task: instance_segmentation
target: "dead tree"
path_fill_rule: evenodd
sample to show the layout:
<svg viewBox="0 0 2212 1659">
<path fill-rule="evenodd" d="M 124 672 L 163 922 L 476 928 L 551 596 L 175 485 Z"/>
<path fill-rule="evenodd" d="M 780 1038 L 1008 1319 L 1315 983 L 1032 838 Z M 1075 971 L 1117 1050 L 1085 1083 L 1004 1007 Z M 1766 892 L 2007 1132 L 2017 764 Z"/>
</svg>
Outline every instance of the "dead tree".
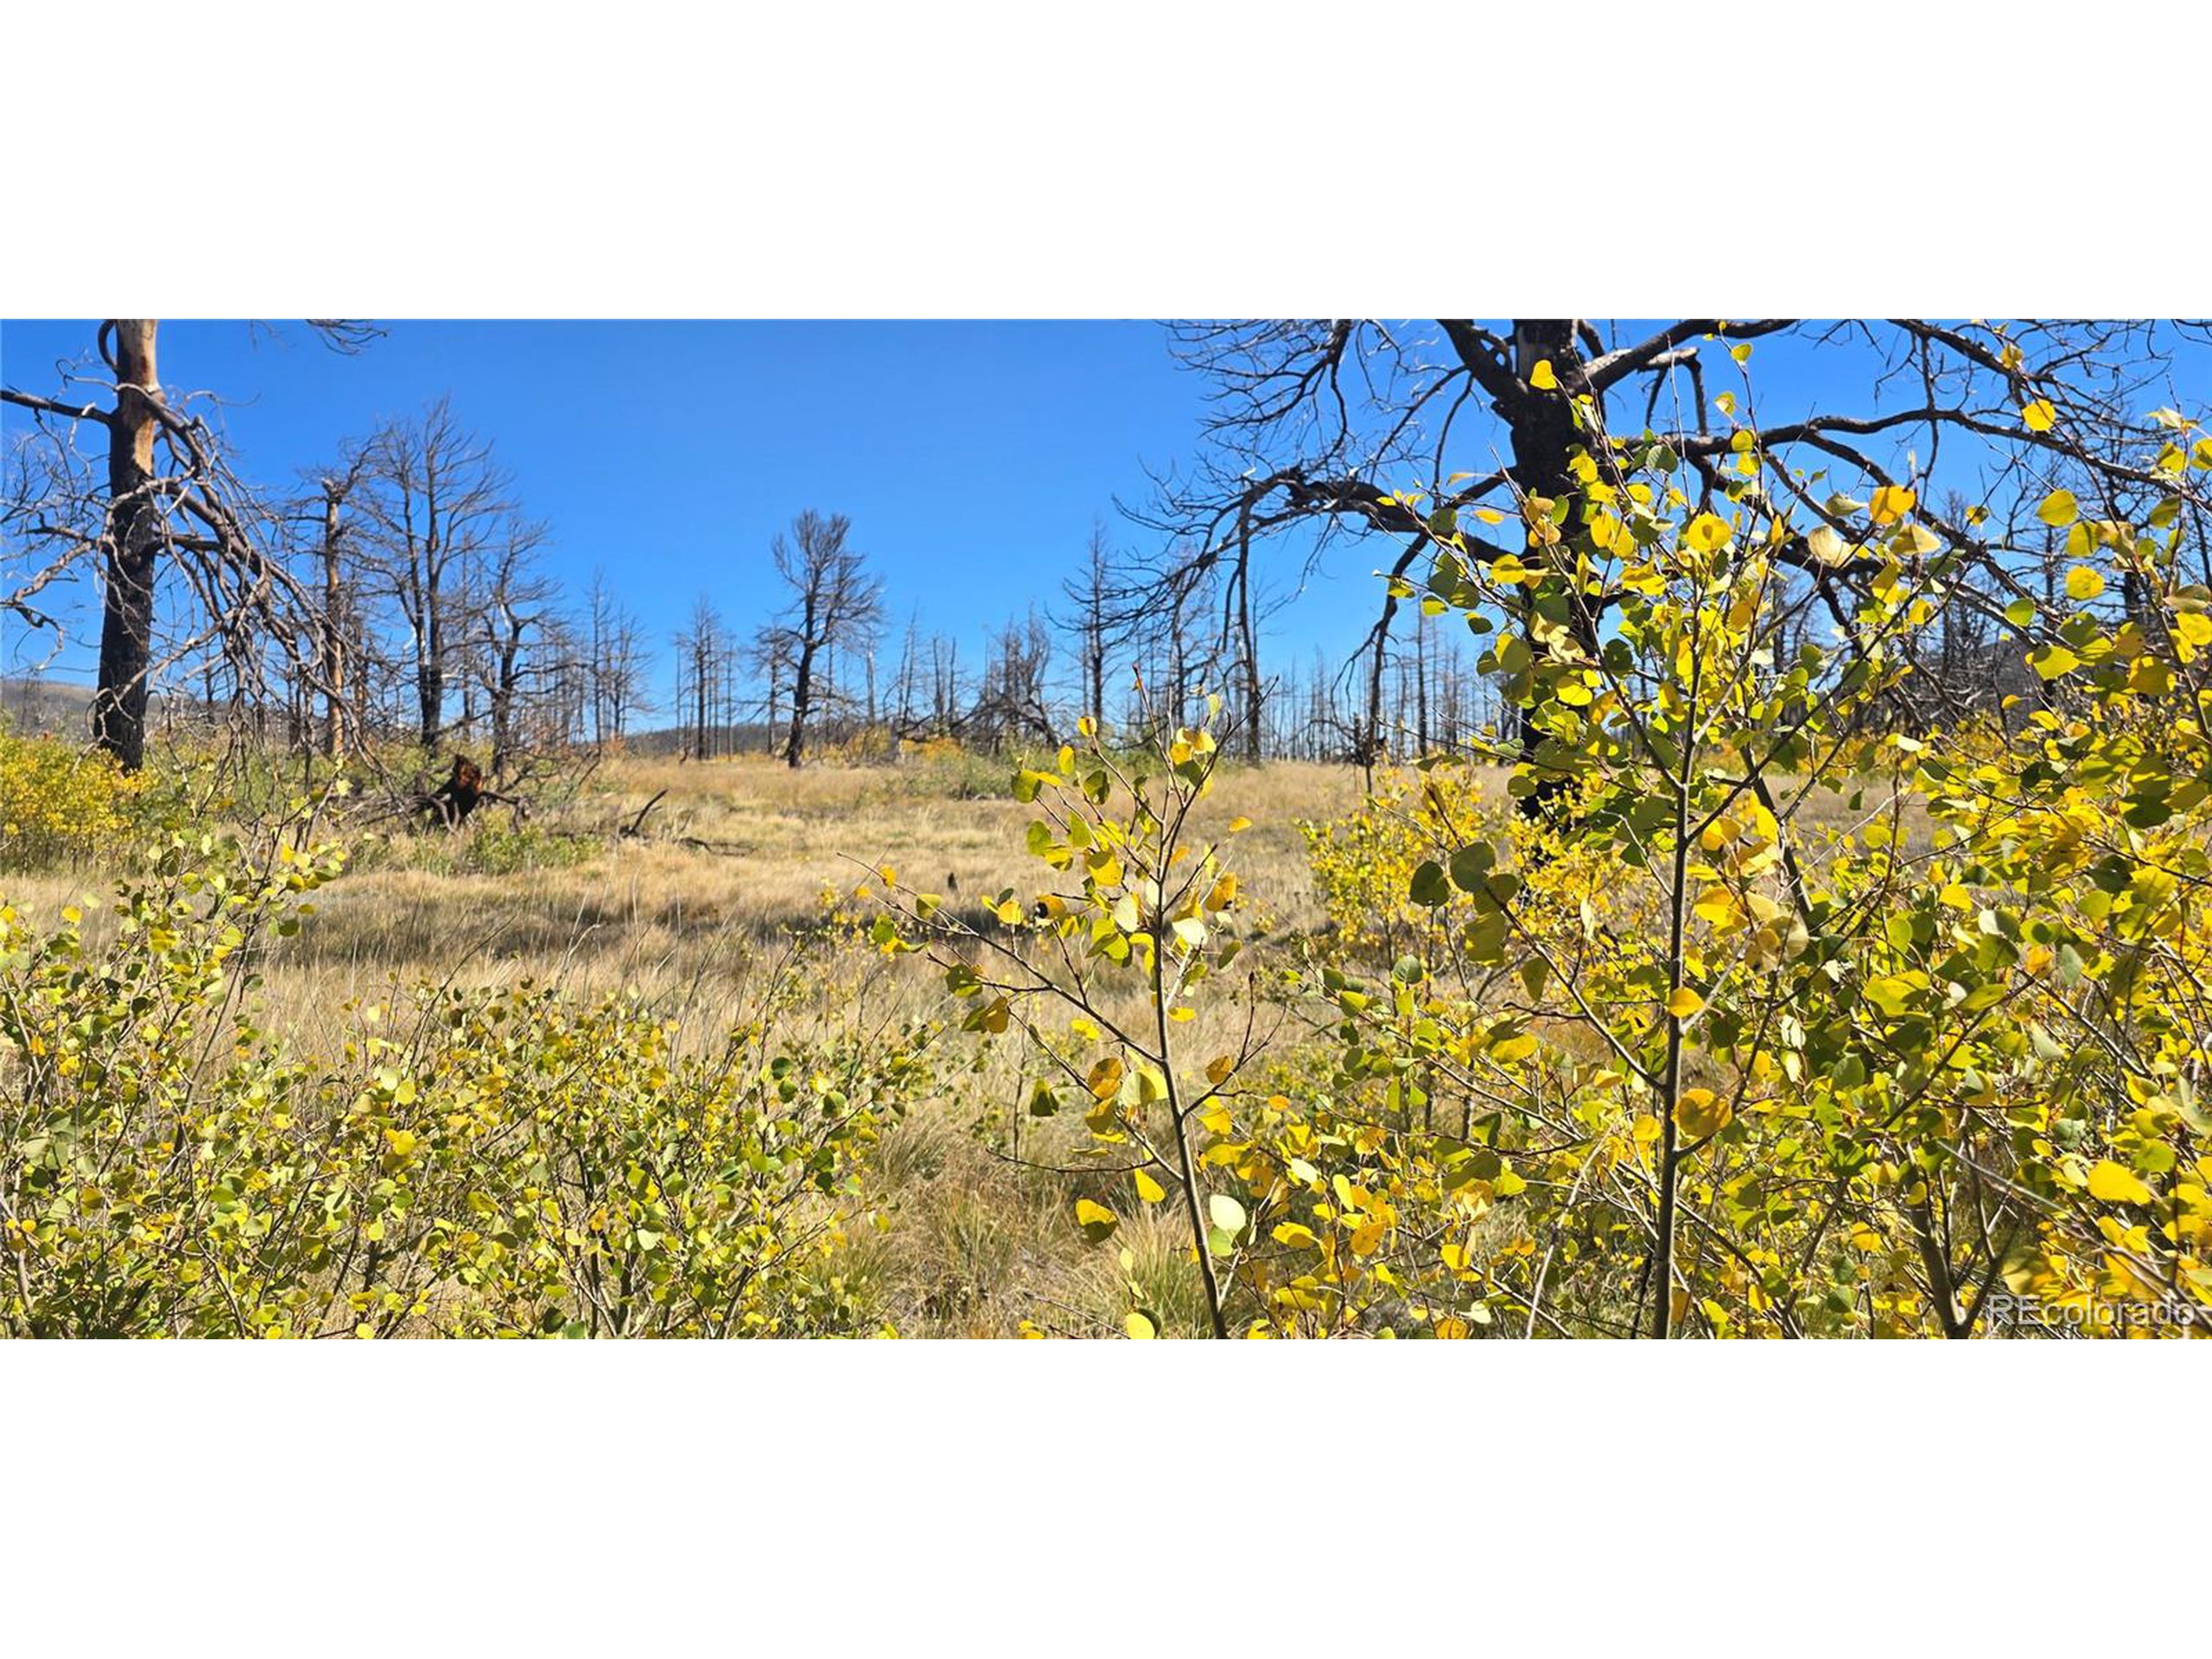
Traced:
<svg viewBox="0 0 2212 1659">
<path fill-rule="evenodd" d="M 416 741 L 426 752 L 436 748 L 445 733 L 445 705 L 454 679 L 453 654 L 467 639 L 458 612 L 465 575 L 494 544 L 501 524 L 516 512 L 510 475 L 494 461 L 491 443 L 460 426 L 448 397 L 440 397 L 415 419 L 386 423 L 363 446 L 367 462 L 361 493 L 365 536 L 374 550 L 385 594 L 398 610 L 415 690 Z"/>
<path fill-rule="evenodd" d="M 143 765 L 150 686 L 156 670 L 216 647 L 253 692 L 267 695 L 265 668 L 271 648 L 289 664 L 288 677 L 339 696 L 321 653 L 315 603 L 273 552 L 283 538 L 282 518 L 236 477 L 214 429 L 160 385 L 156 320 L 108 320 L 95 340 L 100 370 L 65 368 L 59 397 L 0 386 L 0 401 L 29 412 L 32 424 L 11 474 L 3 528 L 34 556 L 0 606 L 29 627 L 60 639 L 62 624 L 46 607 L 46 590 L 71 583 L 83 569 L 96 573 L 102 607 L 98 682 L 91 707 L 92 740 L 131 771 Z M 185 624 L 164 646 L 157 642 L 157 596 L 164 574 L 175 578 Z M 324 323 L 317 330 L 340 349 L 355 349 L 368 333 L 355 324 Z M 78 434 L 88 425 L 105 434 L 106 456 L 97 468 L 78 451 Z"/>
<path fill-rule="evenodd" d="M 1103 524 L 1095 526 L 1085 553 L 1084 564 L 1076 578 L 1062 584 L 1062 592 L 1071 609 L 1057 621 L 1059 627 L 1075 639 L 1083 688 L 1084 712 L 1101 731 L 1105 725 L 1105 690 L 1109 655 L 1122 644 L 1127 619 L 1116 619 L 1114 601 L 1116 585 L 1113 557 Z"/>
<path fill-rule="evenodd" d="M 516 749 L 518 715 L 530 666 L 527 653 L 533 633 L 543 636 L 559 589 L 549 576 L 533 568 L 537 553 L 549 537 L 545 525 L 510 515 L 487 555 L 481 597 L 470 607 L 476 635 L 474 666 L 486 695 L 490 719 L 492 776 L 503 777 Z"/>
<path fill-rule="evenodd" d="M 1742 425 L 1785 467 L 1772 474 L 1778 499 L 1753 504 L 1761 517 L 1796 513 L 1795 528 L 1767 550 L 1840 620 L 1851 590 L 1876 572 L 1872 558 L 1822 562 L 1808 539 L 1823 527 L 1854 547 L 1871 533 L 1864 497 L 1886 485 L 1914 489 L 1948 560 L 1981 573 L 1981 587 L 1955 589 L 1955 601 L 1999 612 L 2037 572 L 2031 509 L 2059 475 L 2079 476 L 2099 518 L 2125 516 L 2104 505 L 2131 490 L 2203 491 L 2202 480 L 2158 478 L 2139 460 L 2146 385 L 2162 365 L 2165 338 L 2156 325 L 2079 321 L 1953 325 L 1923 319 L 1821 325 L 1783 320 L 1684 319 L 1630 334 L 1586 319 L 1518 320 L 1496 324 L 1447 318 L 1419 327 L 1358 320 L 1183 325 L 1173 332 L 1176 350 L 1214 385 L 1209 452 L 1191 474 L 1165 478 L 1141 520 L 1182 540 L 1185 552 L 1154 578 L 1154 605 L 1189 594 L 1198 574 L 1227 569 L 1231 606 L 1262 543 L 1300 524 L 1388 538 L 1387 568 L 1402 580 L 1433 553 L 1439 527 L 1450 523 L 1475 558 L 1546 556 L 1512 530 L 1527 512 L 1579 515 L 1592 481 L 1612 485 L 1623 462 L 1609 440 L 1631 435 L 1630 462 L 1663 455 L 1690 494 L 1713 498 L 1727 489 Z M 1732 349 L 1777 338 L 1808 340 L 1827 354 L 1831 374 L 1856 375 L 1859 395 L 1836 410 L 1760 425 L 1751 405 L 1717 398 Z M 1517 712 L 1517 755 L 1538 772 L 1524 810 L 1547 813 L 1567 780 L 1543 766 L 1544 736 L 1554 712 L 1539 699 Z M 1948 447 L 1991 516 L 1970 524 L 1936 512 Z M 1575 650 L 1594 651 L 1618 593 L 1581 594 L 1561 623 Z M 1389 596 L 1363 652 L 1373 654 L 1368 724 L 1377 723 L 1384 648 L 1399 601 Z M 1494 504 L 1506 525 L 1490 531 L 1473 511 Z M 1828 478 L 1817 493 L 1796 480 L 1820 470 Z M 1325 533 L 1307 563 L 1325 556 Z"/>
<path fill-rule="evenodd" d="M 863 556 L 849 546 L 850 521 L 842 515 L 823 516 L 809 509 L 794 520 L 789 539 L 779 533 L 770 548 L 775 569 L 791 595 L 785 610 L 760 634 L 757 650 L 781 652 L 791 671 L 791 713 L 783 757 L 792 769 L 802 765 L 809 721 L 835 688 L 817 682 L 817 671 L 826 655 L 841 651 L 863 652 L 873 645 L 881 624 L 881 583 L 867 572 Z"/>
</svg>

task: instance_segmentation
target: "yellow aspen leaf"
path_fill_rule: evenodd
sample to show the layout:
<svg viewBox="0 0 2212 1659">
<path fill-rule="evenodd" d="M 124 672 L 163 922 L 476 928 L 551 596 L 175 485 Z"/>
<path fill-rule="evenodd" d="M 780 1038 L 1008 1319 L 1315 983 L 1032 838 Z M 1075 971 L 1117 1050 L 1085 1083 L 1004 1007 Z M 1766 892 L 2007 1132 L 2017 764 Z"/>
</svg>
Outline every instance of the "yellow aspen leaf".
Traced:
<svg viewBox="0 0 2212 1659">
<path fill-rule="evenodd" d="M 1686 986 L 1675 990 L 1669 999 L 1666 1006 L 1669 1014 L 1679 1020 L 1692 1018 L 1705 1007 L 1704 999 L 1694 990 Z"/>
<path fill-rule="evenodd" d="M 1558 382 L 1550 359 L 1542 359 L 1536 363 L 1529 374 L 1529 383 L 1535 389 L 1548 391 L 1557 389 Z"/>
<path fill-rule="evenodd" d="M 2088 1179 L 2088 1190 L 2092 1197 L 2104 1202 L 2144 1204 L 2152 1202 L 2152 1192 L 2133 1172 L 2112 1160 L 2103 1160 L 2092 1168 Z"/>
<path fill-rule="evenodd" d="M 1087 1079 L 1087 1085 L 1093 1096 L 1103 1100 L 1112 1097 L 1118 1092 L 1124 1075 L 1124 1062 L 1118 1056 L 1109 1056 L 1100 1061 L 1091 1069 Z"/>
<path fill-rule="evenodd" d="M 1217 1087 L 1225 1083 L 1235 1071 L 1235 1060 L 1230 1055 L 1223 1054 L 1209 1061 L 1205 1068 L 1205 1074 L 1210 1083 Z"/>
<path fill-rule="evenodd" d="M 2094 600 L 2105 591 L 2106 584 L 2103 575 L 2093 567 L 2077 565 L 2069 569 L 2065 580 L 2065 590 L 2069 598 L 2078 601 Z"/>
<path fill-rule="evenodd" d="M 1251 826 L 1251 821 L 1248 817 L 1239 816 L 1231 819 L 1228 826 L 1228 831 L 1231 834 L 1240 833 Z"/>
<path fill-rule="evenodd" d="M 1125 1316 L 1124 1327 L 1127 1337 L 1133 1340 L 1155 1339 L 1159 1334 L 1153 1320 L 1145 1313 L 1140 1311 L 1133 1311 Z"/>
<path fill-rule="evenodd" d="M 2054 680 L 2069 672 L 2079 665 L 2080 659 L 2072 651 L 2062 645 L 2049 645 L 2039 647 L 2030 654 L 2029 663 L 2039 677 L 2046 681 Z"/>
<path fill-rule="evenodd" d="M 1694 550 L 1701 553 L 1710 553 L 1726 544 L 1734 533 L 1732 528 L 1724 520 L 1711 513 L 1701 513 L 1692 520 L 1684 531 L 1684 541 Z"/>
<path fill-rule="evenodd" d="M 2062 488 L 2055 490 L 2046 496 L 2037 510 L 2037 517 L 2044 523 L 2055 528 L 2064 528 L 2073 524 L 2078 517 L 2078 501 L 2071 492 Z"/>
<path fill-rule="evenodd" d="M 1694 1140 L 1705 1140 L 1725 1128 L 1732 1117 L 1732 1104 L 1728 1099 L 1704 1088 L 1694 1088 L 1683 1090 L 1677 1100 L 1674 1112 L 1675 1122 L 1681 1132 Z"/>
<path fill-rule="evenodd" d="M 2038 433 L 2049 431 L 2055 424 L 2056 412 L 2053 404 L 2048 399 L 2035 399 L 2023 407 L 2022 415 L 2024 424 L 2031 431 Z"/>
<path fill-rule="evenodd" d="M 1134 1185 L 1140 1198 L 1147 1205 L 1156 1205 L 1163 1201 L 1166 1196 L 1165 1187 L 1144 1169 L 1137 1169 L 1133 1173 Z"/>
<path fill-rule="evenodd" d="M 1901 519 L 1916 505 L 1916 494 L 1912 490 L 1897 486 L 1885 486 L 1873 491 L 1868 505 L 1870 517 L 1877 526 L 1885 526 Z"/>
<path fill-rule="evenodd" d="M 1075 1219 L 1088 1240 L 1094 1243 L 1102 1242 L 1112 1234 L 1119 1224 L 1119 1217 L 1110 1210 L 1090 1199 L 1078 1199 L 1074 1207 Z"/>
</svg>

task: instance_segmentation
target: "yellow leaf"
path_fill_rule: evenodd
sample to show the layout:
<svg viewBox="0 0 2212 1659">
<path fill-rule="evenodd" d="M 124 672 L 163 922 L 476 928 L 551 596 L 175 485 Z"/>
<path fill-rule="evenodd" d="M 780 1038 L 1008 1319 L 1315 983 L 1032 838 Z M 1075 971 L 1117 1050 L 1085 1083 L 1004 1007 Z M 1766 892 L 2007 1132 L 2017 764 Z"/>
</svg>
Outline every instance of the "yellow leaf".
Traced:
<svg viewBox="0 0 2212 1659">
<path fill-rule="evenodd" d="M 2104 576 L 2094 569 L 2088 566 L 2075 566 L 2068 571 L 2065 580 L 2065 589 L 2069 598 L 2080 601 L 2094 600 L 2104 592 L 2106 585 Z"/>
<path fill-rule="evenodd" d="M 1147 1205 L 1158 1205 L 1166 1198 L 1166 1189 L 1143 1168 L 1134 1172 L 1133 1179 L 1135 1190 L 1140 1198 Z"/>
<path fill-rule="evenodd" d="M 2070 492 L 2062 488 L 2054 491 L 2045 498 L 2037 511 L 2037 517 L 2045 524 L 2056 528 L 2063 528 L 2074 523 L 2078 516 L 2078 504 L 2076 499 Z"/>
<path fill-rule="evenodd" d="M 1736 925 L 1741 919 L 1742 911 L 1732 895 L 1726 888 L 1714 887 L 1703 893 L 1693 906 L 1693 913 L 1718 930 Z"/>
<path fill-rule="evenodd" d="M 1816 560 L 1825 565 L 1838 565 L 1847 562 L 1853 550 L 1841 536 L 1831 527 L 1822 524 L 1811 531 L 1807 538 L 1808 550 Z"/>
<path fill-rule="evenodd" d="M 2047 399 L 2037 399 L 2025 405 L 2021 411 L 2024 425 L 2031 431 L 2040 433 L 2050 430 L 2055 423 L 2056 411 L 2054 405 Z"/>
<path fill-rule="evenodd" d="M 1683 1090 L 1677 1100 L 1673 1116 L 1679 1130 L 1694 1140 L 1702 1140 L 1719 1132 L 1732 1118 L 1732 1105 L 1728 1100 L 1707 1089 L 1694 1088 Z"/>
<path fill-rule="evenodd" d="M 1102 1100 L 1112 1097 L 1118 1092 L 1124 1073 L 1124 1063 L 1119 1057 L 1110 1056 L 1096 1063 L 1089 1074 L 1086 1084 L 1093 1096 Z"/>
<path fill-rule="evenodd" d="M 1205 1073 L 1211 1084 L 1217 1087 L 1224 1084 L 1234 1071 L 1235 1063 L 1233 1057 L 1224 1054 L 1216 1057 L 1206 1064 Z"/>
<path fill-rule="evenodd" d="M 2088 1179 L 2088 1189 L 2092 1197 L 2104 1202 L 2144 1204 L 2152 1202 L 2153 1194 L 2145 1184 L 2133 1173 L 2123 1166 L 2110 1160 L 2101 1160 L 2091 1171 Z"/>
<path fill-rule="evenodd" d="M 1679 1020 L 1690 1019 L 1703 1009 L 1705 1005 L 1703 998 L 1695 991 L 1687 987 L 1676 989 L 1670 996 L 1666 1006 L 1669 1014 Z"/>
<path fill-rule="evenodd" d="M 2038 676 L 2045 681 L 2055 679 L 2068 673 L 2079 665 L 2080 659 L 2072 651 L 2062 645 L 2052 645 L 2039 648 L 2030 655 L 2030 664 Z"/>
<path fill-rule="evenodd" d="M 1684 533 L 1684 541 L 1697 552 L 1708 553 L 1716 550 L 1726 544 L 1734 534 L 1732 528 L 1724 520 L 1711 513 L 1702 513 L 1690 522 Z"/>
<path fill-rule="evenodd" d="M 1151 1319 L 1141 1312 L 1133 1311 L 1125 1317 L 1124 1327 L 1127 1337 L 1134 1340 L 1156 1339 L 1158 1332 Z"/>
<path fill-rule="evenodd" d="M 1885 526 L 1904 518 L 1916 504 L 1916 495 L 1912 490 L 1896 486 L 1883 486 L 1873 492 L 1869 502 L 1869 514 L 1877 526 Z"/>
<path fill-rule="evenodd" d="M 1100 1242 L 1111 1234 L 1118 1225 L 1118 1218 L 1112 1211 L 1089 1199 L 1078 1199 L 1074 1207 L 1075 1219 L 1090 1242 Z"/>
<path fill-rule="evenodd" d="M 1538 361 L 1529 374 L 1529 384 L 1536 389 L 1548 391 L 1557 389 L 1558 382 L 1552 365 L 1548 359 Z"/>
</svg>

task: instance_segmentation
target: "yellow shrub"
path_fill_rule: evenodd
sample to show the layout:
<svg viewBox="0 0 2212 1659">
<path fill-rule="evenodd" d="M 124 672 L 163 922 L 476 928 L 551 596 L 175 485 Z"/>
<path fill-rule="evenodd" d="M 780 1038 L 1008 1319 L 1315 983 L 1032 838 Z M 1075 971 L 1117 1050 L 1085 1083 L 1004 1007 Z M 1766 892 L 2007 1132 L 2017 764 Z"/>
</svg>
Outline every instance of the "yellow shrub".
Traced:
<svg viewBox="0 0 2212 1659">
<path fill-rule="evenodd" d="M 110 755 L 51 737 L 31 738 L 0 731 L 0 868 L 24 868 L 87 861 L 111 851 L 133 824 L 143 780 L 123 773 Z"/>
</svg>

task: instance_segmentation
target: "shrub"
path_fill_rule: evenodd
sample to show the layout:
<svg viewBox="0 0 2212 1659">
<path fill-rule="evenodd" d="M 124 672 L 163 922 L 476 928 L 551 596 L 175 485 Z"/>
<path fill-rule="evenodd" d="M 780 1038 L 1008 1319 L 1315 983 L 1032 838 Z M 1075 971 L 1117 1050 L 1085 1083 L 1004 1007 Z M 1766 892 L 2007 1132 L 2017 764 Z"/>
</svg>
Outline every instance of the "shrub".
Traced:
<svg viewBox="0 0 2212 1659">
<path fill-rule="evenodd" d="M 59 865 L 78 866 L 112 855 L 137 824 L 143 780 L 124 773 L 109 754 L 48 736 L 28 737 L 0 729 L 0 869 L 26 870 Z"/>
<path fill-rule="evenodd" d="M 799 1022 L 804 955 L 794 955 L 736 1030 L 687 1046 L 675 1026 L 630 995 L 582 1006 L 550 987 L 417 992 L 352 1012 L 341 1055 L 327 1062 L 294 1054 L 256 1023 L 250 963 L 308 909 L 301 900 L 339 872 L 334 850 L 177 836 L 152 874 L 122 889 L 112 942 L 89 945 L 74 910 L 45 934 L 0 908 L 0 1331 L 20 1335 L 738 1335 L 860 1329 L 864 1316 L 836 1267 L 863 1155 L 923 1081 L 926 1030 L 875 1030 L 845 1001 L 811 1027 Z"/>
</svg>

